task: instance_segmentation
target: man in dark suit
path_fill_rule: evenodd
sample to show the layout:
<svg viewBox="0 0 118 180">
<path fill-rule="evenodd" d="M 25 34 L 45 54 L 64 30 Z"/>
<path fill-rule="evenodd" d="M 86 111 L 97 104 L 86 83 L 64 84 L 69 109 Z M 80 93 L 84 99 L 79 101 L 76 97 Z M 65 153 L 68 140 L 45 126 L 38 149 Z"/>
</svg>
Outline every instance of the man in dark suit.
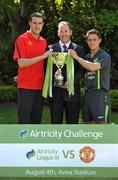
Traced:
<svg viewBox="0 0 118 180">
<path fill-rule="evenodd" d="M 64 78 L 63 81 L 64 81 L 64 85 L 60 87 L 56 86 L 55 85 L 54 81 L 54 77 L 60 73 L 59 71 L 60 71 L 58 67 L 54 64 L 53 65 L 53 73 L 52 77 L 53 81 L 52 94 L 52 98 L 49 98 L 51 115 L 51 123 L 54 124 L 62 124 L 63 122 L 63 114 L 65 110 L 66 122 L 68 124 L 78 124 L 80 108 L 80 81 L 84 73 L 82 68 L 75 60 L 74 62 L 74 95 L 69 97 L 69 95 L 67 89 L 67 84 L 66 69 L 66 65 L 63 66 L 61 70 L 61 73 Z M 80 57 L 83 57 L 84 54 L 83 49 L 82 47 L 72 42 L 71 39 L 72 31 L 71 26 L 68 22 L 64 21 L 61 21 L 58 25 L 58 36 L 60 39 L 58 43 L 53 44 L 49 46 L 49 49 L 53 50 L 53 52 L 68 52 L 68 49 L 74 49 Z"/>
</svg>

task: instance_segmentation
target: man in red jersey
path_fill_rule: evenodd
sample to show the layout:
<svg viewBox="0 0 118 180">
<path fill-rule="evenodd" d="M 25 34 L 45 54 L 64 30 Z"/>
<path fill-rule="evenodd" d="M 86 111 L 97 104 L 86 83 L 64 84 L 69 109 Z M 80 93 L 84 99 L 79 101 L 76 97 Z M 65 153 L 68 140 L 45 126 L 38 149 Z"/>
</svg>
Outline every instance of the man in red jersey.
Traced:
<svg viewBox="0 0 118 180">
<path fill-rule="evenodd" d="M 23 34 L 18 37 L 15 43 L 14 58 L 15 62 L 16 60 L 18 64 L 18 100 L 19 108 L 18 113 L 19 123 L 22 124 L 36 124 L 41 122 L 42 113 L 43 105 L 42 91 L 44 79 L 44 59 L 47 58 L 50 53 L 50 51 L 46 52 L 47 44 L 46 40 L 42 37 L 40 35 L 40 31 L 41 33 L 44 23 L 44 19 L 42 15 L 40 13 L 36 12 L 36 13 L 31 14 L 29 22 L 30 30 Z"/>
</svg>

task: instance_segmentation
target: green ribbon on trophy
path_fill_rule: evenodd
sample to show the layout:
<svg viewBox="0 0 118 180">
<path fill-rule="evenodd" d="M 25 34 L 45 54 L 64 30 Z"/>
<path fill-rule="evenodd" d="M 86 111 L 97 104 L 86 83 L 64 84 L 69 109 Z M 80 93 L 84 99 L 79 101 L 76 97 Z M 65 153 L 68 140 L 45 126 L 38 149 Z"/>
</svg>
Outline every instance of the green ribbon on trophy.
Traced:
<svg viewBox="0 0 118 180">
<path fill-rule="evenodd" d="M 45 98 L 47 98 L 48 94 L 50 98 L 51 96 L 52 98 L 52 76 L 53 64 L 55 64 L 60 72 L 60 74 L 58 74 L 55 80 L 55 85 L 56 83 L 58 87 L 61 87 L 63 83 L 63 77 L 61 73 L 61 69 L 62 69 L 64 65 L 66 65 L 66 69 L 67 83 L 67 89 L 69 96 L 74 95 L 74 62 L 72 58 L 69 53 L 63 52 L 54 52 L 53 54 L 48 57 L 47 67 L 46 71 L 46 75 L 45 77 L 43 89 L 42 96 Z"/>
</svg>

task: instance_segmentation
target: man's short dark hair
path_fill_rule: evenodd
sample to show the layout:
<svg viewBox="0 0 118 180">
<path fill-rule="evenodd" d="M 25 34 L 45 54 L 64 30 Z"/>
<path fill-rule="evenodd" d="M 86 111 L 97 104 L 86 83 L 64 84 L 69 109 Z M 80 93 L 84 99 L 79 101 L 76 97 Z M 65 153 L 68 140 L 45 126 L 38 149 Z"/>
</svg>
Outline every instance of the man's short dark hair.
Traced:
<svg viewBox="0 0 118 180">
<path fill-rule="evenodd" d="M 58 29 L 59 29 L 61 25 L 67 25 L 71 31 L 72 29 L 72 27 L 70 23 L 66 21 L 62 21 L 58 23 Z"/>
<path fill-rule="evenodd" d="M 87 30 L 86 36 L 86 40 L 90 34 L 96 34 L 100 40 L 101 38 L 101 33 L 96 29 L 92 29 L 88 31 Z"/>
<path fill-rule="evenodd" d="M 38 12 L 34 12 L 33 15 L 32 13 L 29 19 L 29 21 L 32 21 L 32 18 L 35 17 L 42 18 L 44 21 L 44 18 L 42 14 Z"/>
</svg>

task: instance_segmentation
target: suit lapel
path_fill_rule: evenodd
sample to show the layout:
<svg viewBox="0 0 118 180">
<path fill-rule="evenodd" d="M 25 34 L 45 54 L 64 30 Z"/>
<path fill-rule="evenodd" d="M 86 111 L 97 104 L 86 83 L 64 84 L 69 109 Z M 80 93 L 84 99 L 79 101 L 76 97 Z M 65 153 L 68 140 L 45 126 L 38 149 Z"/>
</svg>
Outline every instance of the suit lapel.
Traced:
<svg viewBox="0 0 118 180">
<path fill-rule="evenodd" d="M 61 48 L 59 43 L 57 43 L 54 48 L 55 51 L 57 52 L 61 52 Z"/>
<path fill-rule="evenodd" d="M 75 49 L 75 48 L 72 42 L 71 42 L 68 48 L 69 49 Z"/>
</svg>

